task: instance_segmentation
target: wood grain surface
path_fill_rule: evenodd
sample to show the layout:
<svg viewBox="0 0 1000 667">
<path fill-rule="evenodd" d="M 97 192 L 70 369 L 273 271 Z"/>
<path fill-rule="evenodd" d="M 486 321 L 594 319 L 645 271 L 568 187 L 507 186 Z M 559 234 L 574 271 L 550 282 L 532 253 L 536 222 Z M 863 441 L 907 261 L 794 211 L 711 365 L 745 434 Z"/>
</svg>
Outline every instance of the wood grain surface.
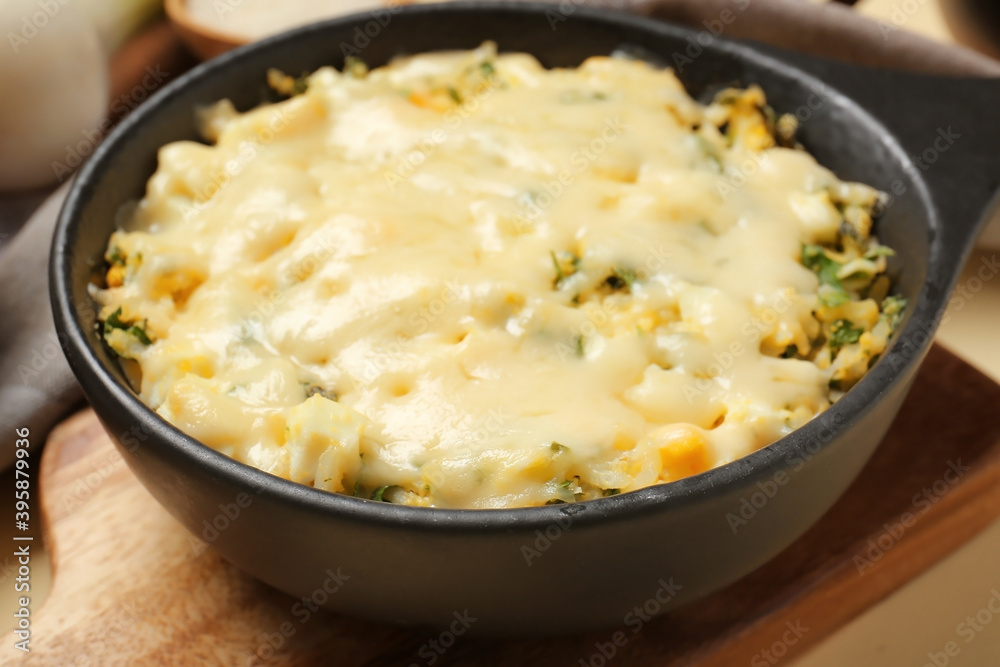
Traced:
<svg viewBox="0 0 1000 667">
<path fill-rule="evenodd" d="M 41 472 L 42 510 L 56 578 L 48 601 L 33 613 L 31 655 L 16 653 L 10 635 L 2 643 L 0 663 L 19 665 L 333 665 L 337 667 L 435 665 L 599 666 L 610 663 L 641 666 L 769 664 L 768 657 L 785 660 L 806 650 L 968 540 L 1000 513 L 1000 386 L 938 346 L 925 363 L 912 392 L 885 441 L 850 490 L 813 529 L 767 565 L 727 589 L 633 631 L 632 627 L 551 639 L 491 641 L 395 629 L 321 612 L 304 617 L 291 611 L 296 601 L 241 573 L 180 527 L 151 497 L 129 471 L 90 410 L 79 413 L 54 432 L 45 448 Z M 442 654 L 433 647 L 452 643 Z"/>
</svg>

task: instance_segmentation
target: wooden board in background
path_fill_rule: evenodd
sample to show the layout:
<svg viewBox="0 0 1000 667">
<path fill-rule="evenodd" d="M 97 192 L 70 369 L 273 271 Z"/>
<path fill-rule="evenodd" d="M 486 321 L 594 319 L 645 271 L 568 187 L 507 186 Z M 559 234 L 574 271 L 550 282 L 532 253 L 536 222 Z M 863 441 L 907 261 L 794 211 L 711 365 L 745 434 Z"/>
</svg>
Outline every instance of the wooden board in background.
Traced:
<svg viewBox="0 0 1000 667">
<path fill-rule="evenodd" d="M 405 631 L 320 612 L 303 622 L 291 612 L 295 601 L 239 572 L 183 530 L 133 478 L 92 413 L 86 410 L 59 427 L 45 447 L 41 477 L 42 511 L 53 560 L 55 582 L 48 601 L 34 612 L 32 654 L 14 654 L 12 636 L 3 639 L 0 662 L 19 665 L 331 665 L 339 667 L 428 664 L 426 644 L 437 633 Z M 836 506 L 807 534 L 759 571 L 711 597 L 649 623 L 636 635 L 626 628 L 627 645 L 615 649 L 614 665 L 654 666 L 749 664 L 774 644 L 784 660 L 799 655 L 967 541 L 1000 514 L 1000 387 L 941 347 L 930 354 L 895 425 L 863 473 Z M 608 647 L 616 629 L 545 640 L 490 641 L 461 638 L 434 664 L 547 666 L 601 665 L 598 644 Z M 897 524 L 906 512 L 916 517 L 901 535 L 889 536 L 884 524 Z M 943 482 L 951 463 L 970 466 L 954 484 Z M 800 628 L 794 645 L 783 643 L 788 627 Z M 913 500 L 927 488 L 933 503 Z M 882 554 L 869 566 L 857 559 Z"/>
</svg>

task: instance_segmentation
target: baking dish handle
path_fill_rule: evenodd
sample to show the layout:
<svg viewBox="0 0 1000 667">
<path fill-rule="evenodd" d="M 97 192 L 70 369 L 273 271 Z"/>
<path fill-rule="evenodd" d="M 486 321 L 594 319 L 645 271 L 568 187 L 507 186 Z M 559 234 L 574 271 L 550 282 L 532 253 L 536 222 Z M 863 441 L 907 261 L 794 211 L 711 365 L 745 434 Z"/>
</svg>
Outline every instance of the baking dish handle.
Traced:
<svg viewBox="0 0 1000 667">
<path fill-rule="evenodd" d="M 1000 183 L 1000 79 L 932 76 L 864 67 L 769 49 L 774 54 L 815 75 L 831 87 L 847 95 L 885 125 L 899 140 L 909 159 L 910 173 L 927 183 L 944 238 L 943 248 L 956 263 L 963 260 L 993 212 Z"/>
</svg>

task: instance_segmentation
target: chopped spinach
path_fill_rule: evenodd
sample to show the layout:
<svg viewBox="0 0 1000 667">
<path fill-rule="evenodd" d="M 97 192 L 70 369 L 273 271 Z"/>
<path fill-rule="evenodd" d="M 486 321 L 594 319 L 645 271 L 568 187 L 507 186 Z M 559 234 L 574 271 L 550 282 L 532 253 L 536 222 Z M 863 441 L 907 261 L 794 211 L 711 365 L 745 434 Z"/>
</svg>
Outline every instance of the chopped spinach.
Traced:
<svg viewBox="0 0 1000 667">
<path fill-rule="evenodd" d="M 848 319 L 841 319 L 831 323 L 829 343 L 831 350 L 834 353 L 845 345 L 856 343 L 865 331 L 863 328 L 855 326 Z"/>
</svg>

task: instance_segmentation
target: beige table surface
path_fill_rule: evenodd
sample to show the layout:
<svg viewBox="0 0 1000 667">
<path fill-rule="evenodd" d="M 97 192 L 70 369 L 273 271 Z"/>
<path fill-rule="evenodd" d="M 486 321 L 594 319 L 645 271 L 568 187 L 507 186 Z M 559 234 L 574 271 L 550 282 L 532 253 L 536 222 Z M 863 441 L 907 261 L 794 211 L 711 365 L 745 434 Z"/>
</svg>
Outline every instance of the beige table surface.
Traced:
<svg viewBox="0 0 1000 667">
<path fill-rule="evenodd" d="M 979 632 L 959 634 L 958 626 L 985 608 L 995 590 L 1000 592 L 1000 520 L 955 553 L 863 615 L 797 661 L 781 661 L 790 667 L 884 667 L 934 665 L 928 654 L 941 652 L 949 641 L 958 643 L 959 655 L 948 658 L 948 667 L 1000 667 L 1000 613 Z M 942 326 L 936 339 L 1000 383 L 1000 280 L 991 280 L 958 312 L 953 312 Z M 938 3 L 950 0 L 862 0 L 857 7 L 863 14 L 887 20 L 894 12 L 905 11 L 905 28 L 948 43 L 954 39 L 944 23 Z M 14 585 L 16 565 L 12 556 L 0 552 L 0 631 L 6 632 L 13 626 L 11 615 L 15 607 Z M 40 609 L 50 585 L 49 563 L 43 551 L 35 551 L 32 561 L 32 609 Z M 971 258 L 962 281 L 966 281 L 984 258 L 992 258 L 1000 252 L 981 249 Z M 0 542 L 10 544 L 12 517 L 0 517 Z M 0 489 L 14 489 L 13 475 L 0 475 Z M 5 515 L 13 512 L 6 498 L 2 504 Z M 35 637 L 32 641 L 43 642 L 45 637 Z"/>
</svg>

